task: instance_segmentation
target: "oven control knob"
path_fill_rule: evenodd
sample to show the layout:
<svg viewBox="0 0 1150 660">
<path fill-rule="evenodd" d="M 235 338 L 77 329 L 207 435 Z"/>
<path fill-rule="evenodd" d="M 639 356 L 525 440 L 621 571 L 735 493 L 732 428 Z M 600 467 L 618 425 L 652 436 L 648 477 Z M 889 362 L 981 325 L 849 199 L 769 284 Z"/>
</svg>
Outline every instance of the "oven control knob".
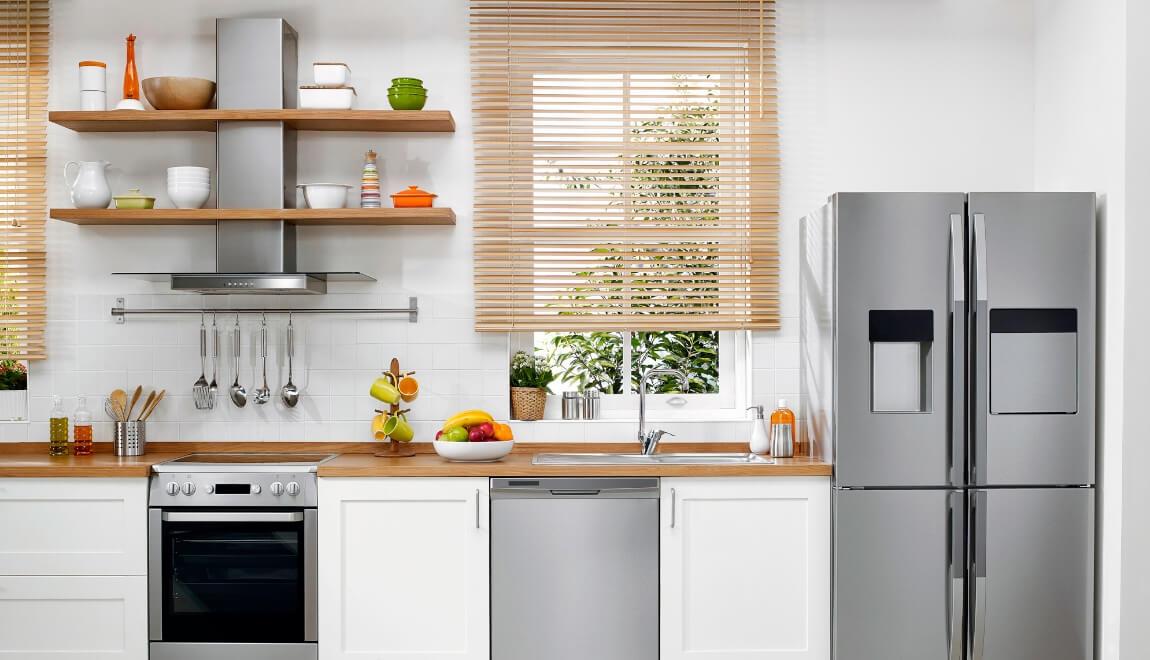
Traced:
<svg viewBox="0 0 1150 660">
<path fill-rule="evenodd" d="M 213 494 L 214 492 L 214 485 L 212 484 L 208 484 L 203 488 L 205 488 L 205 492 L 208 494 Z"/>
<path fill-rule="evenodd" d="M 301 487 L 298 483 L 293 481 L 286 484 L 286 493 L 290 496 L 295 496 L 299 495 L 301 491 Z"/>
<path fill-rule="evenodd" d="M 260 494 L 262 490 L 261 486 L 258 484 L 252 484 L 250 487 L 250 493 L 254 495 Z"/>
<path fill-rule="evenodd" d="M 182 489 L 183 493 L 188 496 L 193 495 L 196 489 L 194 483 L 190 482 L 184 482 Z"/>
<path fill-rule="evenodd" d="M 180 485 L 176 482 L 173 481 L 166 484 L 165 489 L 168 495 L 173 496 L 177 495 L 180 491 Z"/>
<path fill-rule="evenodd" d="M 284 492 L 284 485 L 280 482 L 276 481 L 276 482 L 271 483 L 269 488 L 272 495 L 275 496 L 281 496 Z"/>
</svg>

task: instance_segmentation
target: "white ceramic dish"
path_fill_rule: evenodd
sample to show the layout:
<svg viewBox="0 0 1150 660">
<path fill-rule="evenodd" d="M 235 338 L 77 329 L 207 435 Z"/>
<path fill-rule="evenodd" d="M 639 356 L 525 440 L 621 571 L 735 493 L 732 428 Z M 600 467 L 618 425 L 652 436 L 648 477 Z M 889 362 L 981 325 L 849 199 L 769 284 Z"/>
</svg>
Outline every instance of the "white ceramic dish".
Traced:
<svg viewBox="0 0 1150 660">
<path fill-rule="evenodd" d="M 350 87 L 333 88 L 310 86 L 301 86 L 299 90 L 299 99 L 298 106 L 302 109 L 351 109 L 355 103 L 356 95 L 354 88 Z"/>
<path fill-rule="evenodd" d="M 304 201 L 308 208 L 317 209 L 337 209 L 346 207 L 348 194 L 352 186 L 343 184 L 323 183 L 309 183 L 307 184 L 298 184 L 297 188 L 301 189 Z"/>
<path fill-rule="evenodd" d="M 175 207 L 181 209 L 197 209 L 202 207 L 210 197 L 211 191 L 210 186 L 194 184 L 181 184 L 169 182 L 167 189 L 167 194 Z"/>
<path fill-rule="evenodd" d="M 314 84 L 331 87 L 340 87 L 346 85 L 348 81 L 350 70 L 346 64 L 337 62 L 315 62 L 313 65 Z"/>
<path fill-rule="evenodd" d="M 191 166 L 175 166 L 167 168 L 168 175 L 191 175 L 207 177 L 210 173 L 210 169 L 207 167 Z"/>
<path fill-rule="evenodd" d="M 500 460 L 511 452 L 514 446 L 514 440 L 482 442 L 454 442 L 437 440 L 432 442 L 438 455 L 450 461 L 465 462 L 490 462 Z"/>
</svg>

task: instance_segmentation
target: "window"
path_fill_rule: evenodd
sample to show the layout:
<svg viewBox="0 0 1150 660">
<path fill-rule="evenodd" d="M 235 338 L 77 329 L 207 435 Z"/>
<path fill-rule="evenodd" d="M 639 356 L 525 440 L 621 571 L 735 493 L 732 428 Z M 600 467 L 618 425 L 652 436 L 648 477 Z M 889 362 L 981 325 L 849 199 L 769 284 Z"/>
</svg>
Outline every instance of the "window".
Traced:
<svg viewBox="0 0 1150 660">
<path fill-rule="evenodd" d="M 550 387 L 553 393 L 597 389 L 602 393 L 602 413 L 605 418 L 633 416 L 638 404 L 639 380 L 642 374 L 653 368 L 672 369 L 682 372 L 687 377 L 687 388 L 683 388 L 678 378 L 672 375 L 652 374 L 647 384 L 649 410 L 662 418 L 693 418 L 705 411 L 708 419 L 724 417 L 742 418 L 746 401 L 747 333 L 722 331 L 689 331 L 657 331 L 536 332 L 529 336 L 537 354 L 547 355 L 557 377 Z"/>
<path fill-rule="evenodd" d="M 671 3 L 629 3 L 617 10 L 601 2 L 577 0 L 471 0 L 476 155 L 476 324 L 479 331 L 639 333 L 620 340 L 624 350 L 648 332 L 704 332 L 778 328 L 777 235 L 778 165 L 773 48 L 773 3 L 768 0 L 681 0 Z"/>
<path fill-rule="evenodd" d="M 0 0 L 0 361 L 41 359 L 45 357 L 44 333 L 46 322 L 45 271 L 46 265 L 44 228 L 46 215 L 45 195 L 46 117 L 49 35 L 48 0 Z"/>
</svg>

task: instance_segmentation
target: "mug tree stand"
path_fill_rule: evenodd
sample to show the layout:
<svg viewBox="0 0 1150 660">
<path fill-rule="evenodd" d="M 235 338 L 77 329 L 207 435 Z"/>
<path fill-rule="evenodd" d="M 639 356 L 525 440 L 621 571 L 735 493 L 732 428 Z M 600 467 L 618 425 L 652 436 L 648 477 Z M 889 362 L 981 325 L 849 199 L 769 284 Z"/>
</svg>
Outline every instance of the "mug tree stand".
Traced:
<svg viewBox="0 0 1150 660">
<path fill-rule="evenodd" d="M 415 456 L 416 454 L 411 442 L 399 442 L 389 436 L 383 450 L 374 453 L 375 457 L 390 458 L 402 458 Z M 398 387 L 399 382 L 403 375 L 397 358 L 392 358 L 387 374 L 390 374 L 394 384 Z M 407 413 L 410 409 L 402 410 L 398 402 L 390 405 L 388 411 L 376 410 L 380 413 L 385 413 L 390 416 Z"/>
</svg>

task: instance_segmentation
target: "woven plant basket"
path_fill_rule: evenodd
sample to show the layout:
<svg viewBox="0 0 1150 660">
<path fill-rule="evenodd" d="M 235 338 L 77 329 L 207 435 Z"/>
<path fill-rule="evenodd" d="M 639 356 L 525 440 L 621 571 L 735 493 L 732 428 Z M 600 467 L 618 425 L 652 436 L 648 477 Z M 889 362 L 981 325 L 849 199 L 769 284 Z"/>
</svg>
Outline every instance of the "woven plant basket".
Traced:
<svg viewBox="0 0 1150 660">
<path fill-rule="evenodd" d="M 525 421 L 535 421 L 543 418 L 547 395 L 547 390 L 543 388 L 511 387 L 511 406 L 513 419 Z"/>
</svg>

